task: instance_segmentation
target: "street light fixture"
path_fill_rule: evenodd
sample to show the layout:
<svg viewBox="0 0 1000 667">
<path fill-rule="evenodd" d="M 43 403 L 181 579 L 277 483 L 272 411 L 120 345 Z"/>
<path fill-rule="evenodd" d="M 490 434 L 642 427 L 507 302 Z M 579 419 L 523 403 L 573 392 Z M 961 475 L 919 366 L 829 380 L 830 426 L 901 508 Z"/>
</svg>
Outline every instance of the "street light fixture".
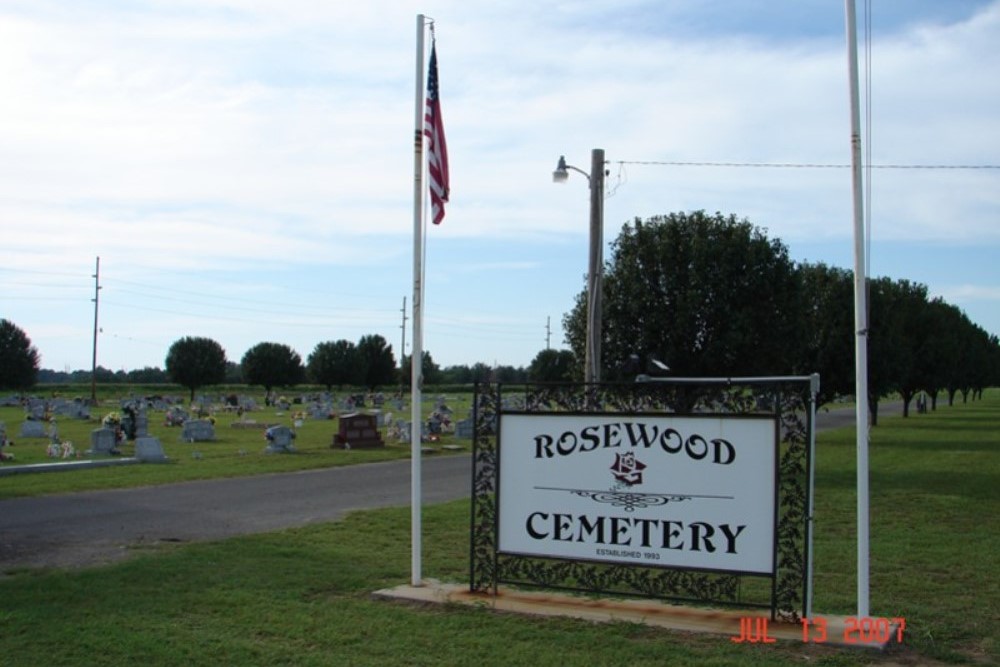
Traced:
<svg viewBox="0 0 1000 667">
<path fill-rule="evenodd" d="M 590 174 L 574 166 L 567 164 L 564 156 L 560 156 L 556 169 L 553 172 L 553 183 L 565 183 L 568 179 L 569 175 L 568 170 L 573 170 L 587 178 L 589 184 L 590 178 Z"/>
<path fill-rule="evenodd" d="M 591 169 L 589 173 L 566 163 L 565 157 L 561 155 L 553 174 L 553 183 L 563 183 L 568 180 L 569 170 L 577 171 L 588 179 L 590 190 L 590 240 L 588 269 L 587 318 L 584 383 L 595 383 L 600 381 L 601 355 L 602 308 L 601 301 L 603 262 L 603 200 L 605 169 L 604 149 L 592 149 Z"/>
</svg>

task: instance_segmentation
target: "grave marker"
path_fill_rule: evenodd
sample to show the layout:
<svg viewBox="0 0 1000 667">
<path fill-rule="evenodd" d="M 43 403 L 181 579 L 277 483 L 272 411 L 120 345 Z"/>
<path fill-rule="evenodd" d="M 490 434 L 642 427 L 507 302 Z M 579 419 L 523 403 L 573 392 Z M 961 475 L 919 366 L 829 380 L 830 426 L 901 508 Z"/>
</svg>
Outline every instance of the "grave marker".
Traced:
<svg viewBox="0 0 1000 667">
<path fill-rule="evenodd" d="M 91 431 L 91 447 L 87 454 L 94 456 L 105 456 L 118 453 L 116 431 L 112 428 L 102 427 Z"/>
<path fill-rule="evenodd" d="M 279 425 L 268 428 L 265 432 L 265 436 L 268 441 L 268 445 L 266 449 L 267 453 L 290 453 L 296 451 L 293 442 L 296 436 L 295 432 L 283 425 Z"/>
<path fill-rule="evenodd" d="M 375 415 L 353 413 L 340 416 L 339 431 L 334 437 L 331 447 L 340 447 L 345 449 L 358 448 L 378 448 L 386 446 L 378 429 Z"/>
<path fill-rule="evenodd" d="M 180 439 L 187 442 L 210 441 L 215 440 L 214 424 L 208 420 L 197 419 L 191 420 L 190 419 L 184 422 Z"/>
<path fill-rule="evenodd" d="M 45 427 L 45 423 L 41 421 L 28 420 L 28 421 L 23 422 L 21 426 L 20 437 L 25 438 L 43 438 L 47 437 Z"/>
</svg>

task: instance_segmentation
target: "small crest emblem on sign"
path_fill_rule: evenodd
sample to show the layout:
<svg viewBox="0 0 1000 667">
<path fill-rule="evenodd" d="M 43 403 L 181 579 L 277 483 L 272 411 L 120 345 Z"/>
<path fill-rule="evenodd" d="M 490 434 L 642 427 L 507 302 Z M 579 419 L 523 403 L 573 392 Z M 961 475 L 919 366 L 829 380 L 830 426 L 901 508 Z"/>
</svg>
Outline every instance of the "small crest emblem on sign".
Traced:
<svg viewBox="0 0 1000 667">
<path fill-rule="evenodd" d="M 647 466 L 636 458 L 634 453 L 630 452 L 622 454 L 616 454 L 614 463 L 610 468 L 616 480 L 628 486 L 634 486 L 642 483 L 642 472 Z"/>
</svg>

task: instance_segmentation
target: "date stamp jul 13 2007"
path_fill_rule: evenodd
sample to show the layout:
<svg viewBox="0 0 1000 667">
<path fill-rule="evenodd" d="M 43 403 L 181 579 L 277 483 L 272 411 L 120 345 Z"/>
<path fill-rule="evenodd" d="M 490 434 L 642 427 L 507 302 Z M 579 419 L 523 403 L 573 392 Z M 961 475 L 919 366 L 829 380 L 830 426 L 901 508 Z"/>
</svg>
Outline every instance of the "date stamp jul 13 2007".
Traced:
<svg viewBox="0 0 1000 667">
<path fill-rule="evenodd" d="M 821 617 L 801 619 L 801 642 L 806 643 L 825 643 L 832 641 L 843 644 L 870 645 L 868 644 L 882 645 L 892 641 L 902 644 L 906 623 L 903 617 L 888 618 L 882 617 L 845 617 L 840 636 L 831 636 L 831 631 L 828 621 Z M 730 637 L 730 641 L 737 643 L 763 644 L 776 643 L 777 639 L 769 634 L 768 619 L 763 617 L 741 617 L 739 623 L 739 634 Z"/>
</svg>

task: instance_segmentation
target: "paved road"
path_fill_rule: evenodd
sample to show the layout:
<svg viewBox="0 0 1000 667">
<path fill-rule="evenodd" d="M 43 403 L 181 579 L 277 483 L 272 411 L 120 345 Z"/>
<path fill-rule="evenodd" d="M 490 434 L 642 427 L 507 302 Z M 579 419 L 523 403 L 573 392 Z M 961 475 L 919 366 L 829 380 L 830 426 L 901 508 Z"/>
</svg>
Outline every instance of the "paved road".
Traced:
<svg viewBox="0 0 1000 667">
<path fill-rule="evenodd" d="M 192 482 L 141 488 L 78 493 L 0 501 L 0 576 L 11 568 L 47 566 L 72 567 L 113 561 L 125 557 L 130 546 L 217 539 L 335 520 L 355 509 L 408 505 L 410 496 L 410 461 L 401 461 L 243 478 Z M 472 487 L 469 455 L 422 459 L 423 498 L 426 503 L 437 503 L 468 496 Z M 854 424 L 853 410 L 820 411 L 817 421 L 820 430 Z"/>
<path fill-rule="evenodd" d="M 0 501 L 0 574 L 14 567 L 43 566 L 69 567 L 114 561 L 127 555 L 129 546 L 217 539 L 335 520 L 355 509 L 408 505 L 410 498 L 410 461 L 401 461 L 243 478 L 201 481 L 140 488 L 78 493 Z M 424 457 L 422 464 L 423 496 L 426 503 L 436 503 L 469 496 L 471 487 L 470 459 L 466 456 Z"/>
</svg>

